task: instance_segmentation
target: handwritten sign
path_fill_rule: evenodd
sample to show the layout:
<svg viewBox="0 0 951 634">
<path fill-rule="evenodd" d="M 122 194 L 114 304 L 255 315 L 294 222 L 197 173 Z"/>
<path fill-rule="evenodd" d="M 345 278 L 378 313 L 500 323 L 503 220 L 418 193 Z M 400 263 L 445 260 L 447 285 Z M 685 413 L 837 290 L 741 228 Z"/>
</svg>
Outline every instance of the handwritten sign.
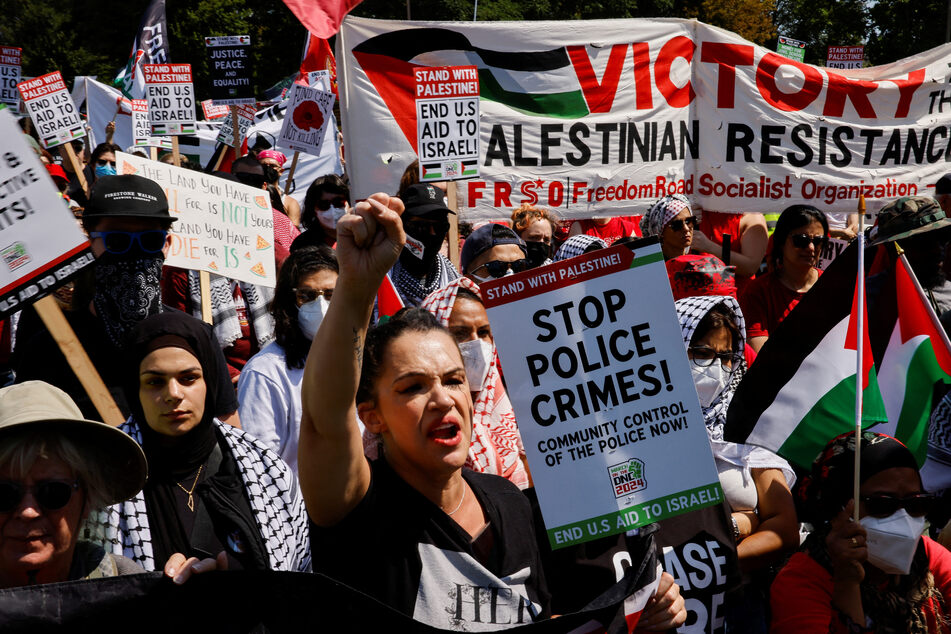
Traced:
<svg viewBox="0 0 951 634">
<path fill-rule="evenodd" d="M 239 138 L 238 143 L 241 144 L 246 137 L 250 128 L 253 123 L 256 110 L 254 104 L 237 106 Z M 229 111 L 229 116 L 223 120 L 220 129 L 217 139 L 217 143 L 223 143 L 232 147 L 235 145 L 234 136 L 234 120 Z"/>
<path fill-rule="evenodd" d="M 320 155 L 327 127 L 332 119 L 332 111 L 335 97 L 332 92 L 319 90 L 295 83 L 290 90 L 286 112 L 277 145 L 317 156 Z"/>
<path fill-rule="evenodd" d="M 250 50 L 250 37 L 246 35 L 232 36 L 206 37 L 205 42 L 209 58 L 209 66 L 212 84 L 210 93 L 215 104 L 226 105 L 254 104 L 255 100 L 253 92 Z"/>
<path fill-rule="evenodd" d="M 656 243 L 634 251 L 620 245 L 480 285 L 527 455 L 549 539 L 555 549 L 624 531 L 724 501 L 673 302 L 660 246 Z"/>
<path fill-rule="evenodd" d="M 118 152 L 117 157 L 117 171 L 121 174 L 137 174 L 156 182 L 165 190 L 171 212 L 177 219 L 172 228 L 172 244 L 165 264 L 182 268 L 208 271 L 227 277 L 272 288 L 276 284 L 272 210 L 267 192 L 249 186 L 186 169 Z"/>
<path fill-rule="evenodd" d="M 28 145 L 12 114 L 6 108 L 0 108 L 0 176 L 3 196 L 0 200 L 0 318 L 22 309 L 56 289 L 82 268 L 94 261 L 88 249 L 88 242 L 33 149 Z"/>
<path fill-rule="evenodd" d="M 86 136 L 83 123 L 74 104 L 60 72 L 56 71 L 19 83 L 17 87 L 23 99 L 27 111 L 36 128 L 44 147 L 49 148 Z"/>
<path fill-rule="evenodd" d="M 21 63 L 22 49 L 14 47 L 0 46 L 0 103 L 4 103 L 12 106 L 18 106 L 19 99 L 16 87 L 20 81 L 21 71 Z"/>
<path fill-rule="evenodd" d="M 477 177 L 479 173 L 479 89 L 478 70 L 476 66 L 454 67 L 418 67 L 414 69 L 417 122 L 417 144 L 421 181 L 433 181 L 454 180 Z"/>
<path fill-rule="evenodd" d="M 163 136 L 195 134 L 195 105 L 190 64 L 145 64 L 143 67 L 145 79 L 149 118 L 153 135 Z"/>
</svg>

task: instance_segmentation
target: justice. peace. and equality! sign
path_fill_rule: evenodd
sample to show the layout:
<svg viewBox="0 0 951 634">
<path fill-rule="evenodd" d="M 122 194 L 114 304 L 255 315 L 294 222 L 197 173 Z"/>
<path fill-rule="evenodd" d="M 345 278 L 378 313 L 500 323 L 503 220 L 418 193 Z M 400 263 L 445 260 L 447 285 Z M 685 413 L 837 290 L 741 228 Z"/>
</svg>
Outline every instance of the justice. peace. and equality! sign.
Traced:
<svg viewBox="0 0 951 634">
<path fill-rule="evenodd" d="M 477 177 L 479 173 L 479 95 L 478 69 L 474 66 L 434 68 L 420 67 L 414 70 L 420 180 L 426 182 L 431 181 L 456 180 Z"/>
<path fill-rule="evenodd" d="M 196 128 L 195 124 L 196 114 L 191 68 L 191 64 L 144 64 L 143 68 L 148 106 L 148 113 L 153 135 L 159 136 L 184 135 L 195 134 Z"/>
<path fill-rule="evenodd" d="M 55 71 L 35 78 L 21 82 L 17 86 L 29 115 L 45 148 L 57 146 L 86 136 L 85 128 L 60 72 Z"/>
<path fill-rule="evenodd" d="M 14 117 L 7 108 L 0 107 L 0 213 L 0 318 L 22 309 L 62 285 L 83 267 L 94 262 L 88 242 L 33 149 L 27 143 Z"/>
<path fill-rule="evenodd" d="M 117 152 L 117 171 L 121 174 L 137 174 L 154 181 L 162 187 L 168 198 L 170 212 L 176 219 L 171 228 L 172 243 L 165 264 L 181 268 L 201 270 L 267 287 L 276 285 L 272 210 L 267 192 L 245 185 L 187 169 Z"/>
<path fill-rule="evenodd" d="M 250 37 L 246 35 L 238 36 L 212 36 L 204 38 L 208 54 L 212 101 L 218 105 L 228 105 L 255 104 L 252 82 L 251 58 L 250 53 L 251 48 Z"/>
<path fill-rule="evenodd" d="M 722 502 L 723 496 L 688 361 L 659 244 L 655 243 L 633 251 L 621 245 L 483 284 L 481 289 L 536 488 L 549 539 L 555 549 L 630 530 L 646 524 Z"/>
<path fill-rule="evenodd" d="M 899 195 L 928 195 L 951 161 L 951 90 L 948 85 L 951 43 L 884 66 L 839 71 L 797 62 L 721 29 L 691 20 L 665 19 L 477 23 L 382 21 L 347 16 L 338 35 L 337 67 L 346 147 L 362 148 L 347 158 L 354 198 L 360 199 L 378 191 L 396 191 L 401 172 L 418 157 L 413 72 L 418 67 L 477 65 L 480 79 L 480 176 L 459 186 L 461 216 L 470 222 L 507 218 L 521 203 L 544 205 L 566 219 L 643 213 L 656 198 L 679 191 L 711 211 L 777 212 L 793 204 L 811 204 L 825 211 L 854 212 L 861 193 L 871 213 Z"/>
</svg>

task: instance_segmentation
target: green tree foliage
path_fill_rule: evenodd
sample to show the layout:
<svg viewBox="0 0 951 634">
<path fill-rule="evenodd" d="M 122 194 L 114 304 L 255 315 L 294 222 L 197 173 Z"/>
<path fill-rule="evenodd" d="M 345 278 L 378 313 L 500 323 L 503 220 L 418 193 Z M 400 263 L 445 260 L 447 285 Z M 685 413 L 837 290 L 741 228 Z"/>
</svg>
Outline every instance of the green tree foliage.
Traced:
<svg viewBox="0 0 951 634">
<path fill-rule="evenodd" d="M 872 29 L 869 35 L 866 52 L 867 58 L 875 64 L 885 64 L 924 51 L 943 44 L 945 40 L 945 31 L 948 18 L 948 5 L 946 0 L 879 0 L 869 8 Z"/>
<path fill-rule="evenodd" d="M 825 65 L 828 46 L 860 45 L 866 43 L 870 30 L 869 14 L 867 3 L 863 0 L 778 0 L 775 21 L 778 34 L 807 42 L 805 62 L 813 64 Z"/>
</svg>

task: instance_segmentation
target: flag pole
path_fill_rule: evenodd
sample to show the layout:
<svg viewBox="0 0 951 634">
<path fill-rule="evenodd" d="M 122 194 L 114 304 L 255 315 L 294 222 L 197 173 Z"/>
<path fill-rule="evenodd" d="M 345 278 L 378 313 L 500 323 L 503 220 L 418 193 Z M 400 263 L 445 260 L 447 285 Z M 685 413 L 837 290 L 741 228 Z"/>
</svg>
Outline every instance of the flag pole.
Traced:
<svg viewBox="0 0 951 634">
<path fill-rule="evenodd" d="M 863 357 L 864 349 L 865 288 L 864 253 L 865 244 L 864 225 L 866 207 L 864 195 L 860 195 L 858 204 L 859 220 L 858 243 L 857 290 L 857 298 L 858 306 L 856 323 L 857 327 L 856 347 L 857 356 L 855 416 L 855 435 L 853 505 L 853 521 L 859 522 L 860 457 L 861 449 L 863 377 L 864 361 Z"/>
</svg>

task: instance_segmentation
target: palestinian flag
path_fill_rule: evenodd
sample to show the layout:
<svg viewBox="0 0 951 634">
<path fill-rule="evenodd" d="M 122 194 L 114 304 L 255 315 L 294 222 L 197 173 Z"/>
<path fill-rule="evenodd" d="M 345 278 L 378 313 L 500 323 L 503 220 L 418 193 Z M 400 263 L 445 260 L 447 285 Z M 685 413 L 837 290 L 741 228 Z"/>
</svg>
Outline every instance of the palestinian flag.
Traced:
<svg viewBox="0 0 951 634">
<path fill-rule="evenodd" d="M 387 273 L 381 284 L 377 294 L 377 300 L 378 314 L 379 318 L 390 317 L 404 307 L 403 301 L 395 288 L 390 277 L 389 273 Z"/>
<path fill-rule="evenodd" d="M 865 302 L 859 301 L 856 281 L 858 247 L 854 242 L 840 255 L 771 335 L 738 387 L 727 415 L 725 438 L 731 442 L 754 444 L 768 448 L 800 467 L 807 468 L 831 438 L 855 428 L 856 369 L 858 344 L 856 333 L 859 310 L 865 311 Z M 862 338 L 863 354 L 863 429 L 887 420 L 878 385 L 865 318 Z"/>
<path fill-rule="evenodd" d="M 878 372 L 888 423 L 882 430 L 903 441 L 915 455 L 920 466 L 924 464 L 927 451 L 929 418 L 938 401 L 935 397 L 936 384 L 951 384 L 951 347 L 936 314 L 903 255 L 900 255 L 888 282 L 894 285 L 897 313 L 886 329 L 879 324 L 878 330 L 890 331 L 880 360 Z"/>
</svg>

